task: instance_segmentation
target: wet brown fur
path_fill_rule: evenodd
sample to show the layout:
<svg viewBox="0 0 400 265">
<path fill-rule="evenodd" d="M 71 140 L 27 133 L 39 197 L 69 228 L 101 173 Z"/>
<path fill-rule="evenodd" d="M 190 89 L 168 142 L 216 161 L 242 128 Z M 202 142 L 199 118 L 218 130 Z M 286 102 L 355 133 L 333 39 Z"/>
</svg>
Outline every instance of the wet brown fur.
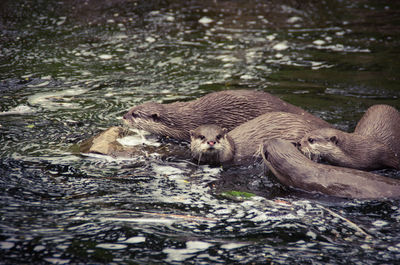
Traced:
<svg viewBox="0 0 400 265">
<path fill-rule="evenodd" d="M 321 159 L 333 165 L 365 170 L 373 170 L 385 168 L 389 168 L 400 169 L 400 115 L 398 111 L 392 107 L 385 105 L 375 105 L 368 109 L 357 125 L 354 133 L 348 133 L 338 130 L 330 128 L 319 129 L 308 133 L 301 139 L 299 149 L 309 158 L 317 161 Z"/>
<path fill-rule="evenodd" d="M 161 104 L 153 102 L 148 102 L 132 108 L 124 115 L 124 121 L 130 126 L 148 131 L 158 135 L 167 136 L 180 140 L 190 140 L 189 131 L 197 128 L 198 126 L 206 124 L 217 124 L 230 130 L 243 123 L 262 114 L 274 111 L 281 111 L 298 114 L 318 125 L 328 127 L 328 123 L 298 107 L 288 103 L 266 92 L 249 90 L 228 90 L 208 94 L 198 99 L 186 102 L 177 102 L 166 104 Z"/>
<path fill-rule="evenodd" d="M 354 133 L 361 135 L 370 136 L 374 137 L 392 149 L 397 155 L 397 157 L 400 157 L 400 112 L 393 107 L 388 105 L 374 105 L 369 108 L 360 120 L 355 128 Z"/>
<path fill-rule="evenodd" d="M 316 163 L 306 158 L 294 145 L 287 141 L 279 139 L 274 139 L 268 141 L 260 147 L 264 162 L 280 182 L 288 186 L 301 189 L 307 191 L 348 198 L 373 199 L 388 197 L 400 197 L 400 180 L 389 178 L 368 172 L 352 169 Z"/>
<path fill-rule="evenodd" d="M 211 161 L 214 163 L 223 163 L 229 161 L 235 164 L 240 165 L 250 164 L 256 162 L 260 144 L 269 139 L 278 138 L 284 139 L 295 142 L 299 141 L 305 133 L 323 127 L 312 120 L 308 120 L 303 116 L 295 114 L 283 112 L 270 112 L 253 119 L 235 128 L 226 135 L 229 140 L 222 143 L 227 146 L 221 149 L 220 156 L 211 156 L 211 153 L 207 153 L 203 150 L 199 148 L 201 142 L 206 143 L 209 141 L 215 141 L 216 137 L 221 134 L 222 128 L 216 125 L 201 126 L 195 130 L 191 138 L 191 150 L 194 157 L 203 157 L 203 161 L 208 156 L 207 161 Z M 232 159 L 219 159 L 222 157 L 229 157 Z M 204 136 L 204 139 L 200 139 L 199 136 Z M 230 151 L 229 155 L 226 153 Z"/>
</svg>

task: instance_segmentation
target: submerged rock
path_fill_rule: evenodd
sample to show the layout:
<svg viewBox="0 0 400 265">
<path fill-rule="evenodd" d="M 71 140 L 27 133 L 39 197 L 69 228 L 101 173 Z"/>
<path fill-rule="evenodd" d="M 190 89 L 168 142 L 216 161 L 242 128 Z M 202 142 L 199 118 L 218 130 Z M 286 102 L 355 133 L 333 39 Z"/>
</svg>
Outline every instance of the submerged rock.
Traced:
<svg viewBox="0 0 400 265">
<path fill-rule="evenodd" d="M 79 153 L 86 153 L 106 155 L 116 158 L 152 157 L 165 158 L 170 157 L 168 158 L 187 158 L 187 147 L 171 143 L 169 144 L 161 144 L 158 139 L 151 135 L 145 135 L 145 132 L 141 131 L 135 132 L 123 127 L 114 126 L 109 128 L 102 132 L 82 142 L 79 146 Z"/>
<path fill-rule="evenodd" d="M 133 146 L 128 147 L 124 146 L 117 141 L 117 139 L 121 138 L 127 135 L 129 135 L 129 131 L 128 131 L 121 127 L 111 127 L 106 130 L 95 136 L 81 143 L 78 150 L 82 153 L 94 153 L 98 154 L 109 155 L 115 157 L 119 156 L 124 157 L 131 157 L 132 155 L 138 149 Z"/>
</svg>

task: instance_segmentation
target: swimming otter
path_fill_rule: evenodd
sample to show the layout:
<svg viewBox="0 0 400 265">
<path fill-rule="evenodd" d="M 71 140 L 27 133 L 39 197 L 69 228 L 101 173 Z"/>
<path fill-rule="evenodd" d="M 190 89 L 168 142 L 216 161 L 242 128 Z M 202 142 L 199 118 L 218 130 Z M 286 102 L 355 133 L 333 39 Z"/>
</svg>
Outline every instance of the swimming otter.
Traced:
<svg viewBox="0 0 400 265">
<path fill-rule="evenodd" d="M 374 105 L 368 109 L 356 126 L 354 133 L 348 133 L 338 130 L 330 128 L 324 128 L 309 132 L 303 137 L 299 143 L 299 149 L 308 157 L 316 161 L 323 160 L 333 165 L 365 170 L 373 170 L 385 168 L 389 168 L 400 169 L 400 113 L 392 107 L 387 105 Z"/>
<path fill-rule="evenodd" d="M 282 111 L 301 115 L 306 119 L 311 120 L 316 124 L 327 127 L 329 124 L 321 119 L 296 106 L 290 104 L 266 92 L 249 90 L 229 90 L 225 91 L 211 93 L 192 101 L 184 102 L 176 102 L 168 104 L 161 104 L 153 102 L 148 102 L 132 108 L 123 116 L 124 122 L 133 127 L 145 130 L 158 135 L 167 136 L 180 140 L 190 140 L 189 131 L 194 129 L 203 124 L 217 124 L 230 130 L 243 123 L 262 114 L 273 111 Z"/>
<path fill-rule="evenodd" d="M 216 164 L 229 162 L 238 165 L 242 165 L 249 164 L 256 161 L 257 152 L 260 146 L 265 140 L 275 138 L 280 138 L 296 142 L 300 140 L 307 132 L 314 130 L 323 126 L 327 127 L 332 125 L 322 125 L 318 122 L 314 122 L 314 119 L 310 120 L 301 115 L 284 112 L 271 112 L 262 115 L 238 126 L 228 133 L 228 130 L 216 125 L 203 125 L 195 129 L 190 131 L 191 139 L 191 152 L 194 159 L 202 162 Z"/>
<path fill-rule="evenodd" d="M 273 139 L 264 143 L 261 147 L 261 152 L 264 162 L 280 182 L 288 186 L 301 189 L 307 191 L 348 198 L 373 199 L 387 197 L 400 197 L 400 180 L 389 178 L 368 172 L 353 169 L 315 163 L 307 158 L 290 142 L 280 139 Z"/>
</svg>

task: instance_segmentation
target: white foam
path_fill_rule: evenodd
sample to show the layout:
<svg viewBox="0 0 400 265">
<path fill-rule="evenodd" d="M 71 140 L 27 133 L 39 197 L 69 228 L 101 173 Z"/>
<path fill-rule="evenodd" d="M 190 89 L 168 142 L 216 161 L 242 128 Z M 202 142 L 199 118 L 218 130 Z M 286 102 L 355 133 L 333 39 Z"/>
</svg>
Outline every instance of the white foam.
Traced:
<svg viewBox="0 0 400 265">
<path fill-rule="evenodd" d="M 289 47 L 286 42 L 282 42 L 275 44 L 272 48 L 275 50 L 280 51 L 288 49 Z"/>
<path fill-rule="evenodd" d="M 79 108 L 80 106 L 79 104 L 71 102 L 69 97 L 79 95 L 87 92 L 89 90 L 83 88 L 77 87 L 73 87 L 75 88 L 67 89 L 56 92 L 50 92 L 40 93 L 33 95 L 28 98 L 28 102 L 32 105 L 39 105 L 47 109 L 54 110 L 62 108 Z"/>
<path fill-rule="evenodd" d="M 130 135 L 122 138 L 116 139 L 118 140 L 116 141 L 125 146 L 132 146 L 145 145 L 159 147 L 161 144 L 158 142 L 154 140 L 145 138 L 144 135 Z"/>
<path fill-rule="evenodd" d="M 203 17 L 199 20 L 199 24 L 200 23 L 206 26 L 212 22 L 213 22 L 213 19 L 212 19 L 208 17 L 205 16 Z"/>
<path fill-rule="evenodd" d="M 20 105 L 18 106 L 10 109 L 10 110 L 2 112 L 0 112 L 0 115 L 20 115 L 34 113 L 35 111 L 34 109 L 28 106 L 24 105 Z"/>
<path fill-rule="evenodd" d="M 113 56 L 109 54 L 103 54 L 99 55 L 99 58 L 105 60 L 106 60 L 112 59 Z"/>
</svg>

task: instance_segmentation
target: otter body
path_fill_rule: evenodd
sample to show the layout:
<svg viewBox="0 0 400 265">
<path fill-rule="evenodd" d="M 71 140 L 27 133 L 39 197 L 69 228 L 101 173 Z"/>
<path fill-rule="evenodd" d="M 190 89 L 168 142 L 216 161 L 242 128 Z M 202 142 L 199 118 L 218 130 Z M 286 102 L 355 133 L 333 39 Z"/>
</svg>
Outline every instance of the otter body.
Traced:
<svg viewBox="0 0 400 265">
<path fill-rule="evenodd" d="M 324 128 L 309 132 L 301 140 L 299 144 L 299 149 L 309 158 L 317 161 L 321 159 L 333 165 L 341 166 L 363 170 L 373 170 L 385 168 L 389 168 L 400 169 L 400 115 L 398 111 L 392 107 L 385 105 L 376 105 L 369 108 L 357 125 L 354 133 L 348 133 L 338 130 L 330 128 Z"/>
<path fill-rule="evenodd" d="M 390 105 L 374 105 L 368 108 L 366 112 L 357 124 L 354 133 L 361 135 L 369 136 L 373 137 L 389 147 L 390 147 L 397 156 L 400 157 L 400 112 Z"/>
<path fill-rule="evenodd" d="M 400 197 L 400 181 L 368 172 L 358 170 L 327 165 L 316 163 L 306 158 L 294 145 L 287 141 L 279 139 L 273 139 L 265 143 L 262 148 L 262 155 L 265 163 L 280 182 L 288 186 L 301 189 L 307 191 L 348 198 L 373 199 L 387 197 Z"/>
<path fill-rule="evenodd" d="M 124 120 L 128 125 L 136 128 L 145 130 L 158 135 L 167 136 L 180 140 L 189 140 L 190 136 L 189 131 L 197 128 L 198 126 L 206 124 L 217 124 L 229 130 L 231 130 L 237 126 L 262 114 L 274 111 L 280 111 L 297 114 L 321 126 L 329 126 L 329 124 L 321 119 L 296 106 L 288 103 L 268 93 L 260 91 L 244 90 L 227 90 L 229 91 L 213 92 L 193 101 L 183 102 L 176 102 L 168 104 L 161 104 L 153 102 L 149 102 L 132 108 L 123 116 Z"/>
<path fill-rule="evenodd" d="M 255 161 L 260 144 L 269 139 L 280 138 L 296 142 L 300 140 L 304 134 L 313 130 L 326 126 L 332 127 L 329 125 L 322 125 L 311 120 L 306 119 L 304 116 L 285 112 L 269 112 L 240 125 L 228 133 L 228 130 L 216 125 L 203 125 L 190 132 L 191 136 L 191 151 L 193 159 L 203 162 L 216 164 L 229 162 L 234 164 L 241 165 L 249 164 Z"/>
</svg>

